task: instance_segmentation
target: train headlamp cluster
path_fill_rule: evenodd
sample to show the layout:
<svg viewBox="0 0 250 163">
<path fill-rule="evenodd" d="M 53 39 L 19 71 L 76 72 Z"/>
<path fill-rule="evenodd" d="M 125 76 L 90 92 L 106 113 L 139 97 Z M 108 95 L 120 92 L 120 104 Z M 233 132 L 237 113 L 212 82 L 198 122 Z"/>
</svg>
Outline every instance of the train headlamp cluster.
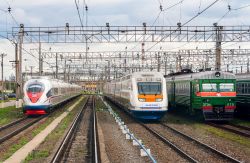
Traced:
<svg viewBox="0 0 250 163">
<path fill-rule="evenodd" d="M 139 98 L 137 99 L 141 102 L 145 102 L 147 100 L 144 98 Z"/>
<path fill-rule="evenodd" d="M 161 98 L 156 98 L 156 102 L 160 102 L 164 99 Z"/>
<path fill-rule="evenodd" d="M 221 76 L 220 72 L 215 72 L 215 76 L 218 77 L 220 77 Z"/>
<path fill-rule="evenodd" d="M 211 100 L 207 99 L 203 99 L 204 100 L 202 101 L 207 103 Z"/>
</svg>

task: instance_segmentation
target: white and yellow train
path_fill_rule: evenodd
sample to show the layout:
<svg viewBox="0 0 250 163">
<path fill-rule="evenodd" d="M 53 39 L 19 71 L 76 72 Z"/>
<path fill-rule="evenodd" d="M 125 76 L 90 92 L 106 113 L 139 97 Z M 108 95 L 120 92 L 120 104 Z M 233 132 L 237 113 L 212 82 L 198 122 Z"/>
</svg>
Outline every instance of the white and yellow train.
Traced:
<svg viewBox="0 0 250 163">
<path fill-rule="evenodd" d="M 156 72 L 136 72 L 129 75 L 111 81 L 104 84 L 104 95 L 111 100 L 116 102 L 123 106 L 135 117 L 139 119 L 146 120 L 157 120 L 163 117 L 167 111 L 168 105 L 168 101 L 166 89 L 166 82 L 164 77 L 162 73 Z"/>
</svg>

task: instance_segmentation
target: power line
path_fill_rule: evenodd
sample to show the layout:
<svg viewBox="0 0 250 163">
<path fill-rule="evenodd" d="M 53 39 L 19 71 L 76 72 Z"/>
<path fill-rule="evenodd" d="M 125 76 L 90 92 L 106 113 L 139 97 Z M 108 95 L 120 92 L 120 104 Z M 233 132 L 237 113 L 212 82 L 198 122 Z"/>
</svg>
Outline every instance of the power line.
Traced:
<svg viewBox="0 0 250 163">
<path fill-rule="evenodd" d="M 167 37 L 171 36 L 170 35 L 178 30 L 180 30 L 180 28 L 188 24 L 189 23 L 204 12 L 220 0 L 215 0 L 214 2 L 209 5 L 200 12 L 197 13 L 197 14 L 187 21 L 182 25 L 181 25 L 175 30 L 168 35 L 164 37 L 163 36 L 161 40 L 156 42 L 156 43 L 146 50 L 147 51 L 151 50 L 153 47 L 154 47 L 164 39 Z"/>
<path fill-rule="evenodd" d="M 0 11 L 2 11 L 6 13 L 7 13 L 7 11 L 2 9 L 0 9 Z"/>
<path fill-rule="evenodd" d="M 171 6 L 163 10 L 165 11 L 170 9 L 182 3 L 184 0 L 182 0 L 180 1 L 175 4 L 174 4 Z"/>
<path fill-rule="evenodd" d="M 249 7 L 250 7 L 250 3 L 249 5 L 247 5 L 237 8 L 231 10 L 238 10 L 243 9 Z"/>
<path fill-rule="evenodd" d="M 12 14 L 13 13 L 9 12 L 10 15 L 18 27 L 19 24 Z"/>
<path fill-rule="evenodd" d="M 77 0 L 74 0 L 77 11 L 78 16 L 80 21 L 81 26 L 83 27 L 83 23 L 81 17 L 78 5 L 76 1 Z"/>
</svg>

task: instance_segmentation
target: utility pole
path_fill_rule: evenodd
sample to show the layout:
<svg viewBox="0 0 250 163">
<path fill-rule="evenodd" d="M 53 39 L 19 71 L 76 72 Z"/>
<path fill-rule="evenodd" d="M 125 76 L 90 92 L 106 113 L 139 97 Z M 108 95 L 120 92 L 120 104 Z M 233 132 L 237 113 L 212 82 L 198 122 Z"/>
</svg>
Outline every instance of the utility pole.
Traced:
<svg viewBox="0 0 250 163">
<path fill-rule="evenodd" d="M 249 73 L 249 59 L 248 57 L 247 66 L 247 73 Z"/>
<path fill-rule="evenodd" d="M 16 45 L 16 64 L 17 62 L 16 67 L 16 92 L 17 98 L 15 98 L 19 101 L 22 97 L 22 90 L 23 86 L 22 75 L 22 48 L 24 32 L 24 25 L 22 24 L 20 24 L 20 28 L 18 38 L 18 43 Z"/>
<path fill-rule="evenodd" d="M 158 52 L 157 55 L 157 72 L 160 72 L 160 52 Z"/>
<path fill-rule="evenodd" d="M 43 75 L 42 74 L 42 63 L 41 50 L 41 42 L 39 42 L 39 46 L 38 50 L 39 56 L 39 76 Z"/>
<path fill-rule="evenodd" d="M 66 60 L 65 58 L 64 69 L 64 81 L 66 81 Z"/>
<path fill-rule="evenodd" d="M 70 81 L 70 69 L 71 67 L 69 63 L 68 67 L 69 65 L 68 74 L 68 84 Z"/>
<path fill-rule="evenodd" d="M 181 71 L 182 70 L 181 61 L 182 60 L 181 55 L 178 55 L 177 59 L 176 57 L 176 72 Z"/>
<path fill-rule="evenodd" d="M 30 68 L 31 78 L 33 75 L 33 70 L 34 66 L 30 66 Z"/>
<path fill-rule="evenodd" d="M 165 59 L 165 75 L 167 75 L 167 58 L 166 53 L 164 53 Z"/>
<path fill-rule="evenodd" d="M 58 79 L 58 53 L 56 53 L 56 79 Z"/>
<path fill-rule="evenodd" d="M 222 39 L 222 35 L 221 30 L 224 28 L 221 26 L 217 26 L 217 23 L 214 23 L 216 38 L 216 50 L 215 48 L 216 52 L 216 61 L 215 65 L 216 65 L 215 69 L 218 71 L 222 70 L 221 69 L 221 47 Z"/>
<path fill-rule="evenodd" d="M 4 77 L 3 74 L 4 76 L 3 71 L 3 58 L 8 55 L 3 53 L 1 55 L 1 63 L 2 77 L 2 100 L 4 100 L 3 91 L 4 93 Z"/>
</svg>

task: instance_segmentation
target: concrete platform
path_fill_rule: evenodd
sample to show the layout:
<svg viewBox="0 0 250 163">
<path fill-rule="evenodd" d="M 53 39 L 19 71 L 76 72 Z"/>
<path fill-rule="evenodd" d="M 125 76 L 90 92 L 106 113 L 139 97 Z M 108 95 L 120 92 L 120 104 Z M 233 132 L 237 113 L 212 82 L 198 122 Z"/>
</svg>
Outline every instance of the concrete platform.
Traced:
<svg viewBox="0 0 250 163">
<path fill-rule="evenodd" d="M 3 108 L 11 106 L 15 106 L 16 102 L 15 100 L 10 100 L 12 101 L 0 103 L 0 108 Z"/>
</svg>

